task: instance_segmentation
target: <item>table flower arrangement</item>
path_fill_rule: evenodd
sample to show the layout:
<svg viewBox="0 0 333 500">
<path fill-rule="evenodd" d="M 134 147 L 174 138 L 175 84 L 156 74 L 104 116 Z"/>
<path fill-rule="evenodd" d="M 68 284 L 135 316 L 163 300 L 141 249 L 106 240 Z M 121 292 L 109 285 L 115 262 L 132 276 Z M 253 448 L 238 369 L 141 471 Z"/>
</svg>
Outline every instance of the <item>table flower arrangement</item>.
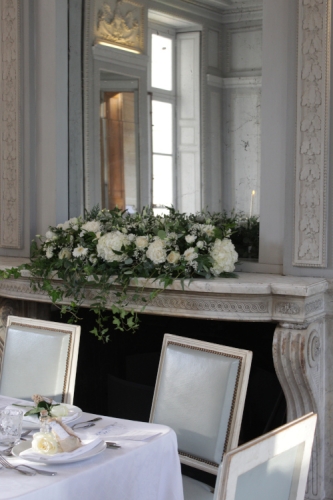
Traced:
<svg viewBox="0 0 333 500">
<path fill-rule="evenodd" d="M 151 209 L 145 208 L 141 213 L 129 214 L 118 209 L 108 210 L 94 207 L 90 212 L 86 212 L 84 217 L 76 217 L 54 227 L 50 226 L 45 236 L 38 235 L 31 248 L 31 263 L 2 272 L 2 278 L 19 277 L 23 270 L 28 270 L 31 277 L 31 285 L 34 290 L 41 289 L 47 292 L 54 304 L 60 304 L 62 313 L 71 312 L 71 321 L 77 320 L 78 311 L 85 298 L 86 289 L 95 287 L 96 292 L 91 309 L 96 315 L 96 325 L 92 332 L 99 340 L 108 341 L 108 329 L 106 325 L 108 299 L 112 290 L 116 290 L 116 299 L 111 307 L 114 328 L 135 330 L 138 326 L 137 312 L 129 309 L 129 299 L 128 290 L 130 286 L 136 287 L 135 293 L 131 295 L 131 302 L 136 301 L 142 308 L 159 293 L 172 284 L 175 279 L 180 279 L 183 287 L 185 282 L 199 276 L 207 279 L 219 276 L 226 277 L 235 276 L 233 273 L 238 256 L 230 237 L 235 228 L 235 222 L 220 213 L 203 212 L 187 215 L 170 208 L 168 215 L 155 216 Z M 156 279 L 160 287 L 152 291 L 146 299 L 141 292 L 142 288 L 137 285 L 137 278 Z M 61 305 L 69 297 L 70 304 Z M 53 278 L 60 278 L 61 283 Z"/>
</svg>

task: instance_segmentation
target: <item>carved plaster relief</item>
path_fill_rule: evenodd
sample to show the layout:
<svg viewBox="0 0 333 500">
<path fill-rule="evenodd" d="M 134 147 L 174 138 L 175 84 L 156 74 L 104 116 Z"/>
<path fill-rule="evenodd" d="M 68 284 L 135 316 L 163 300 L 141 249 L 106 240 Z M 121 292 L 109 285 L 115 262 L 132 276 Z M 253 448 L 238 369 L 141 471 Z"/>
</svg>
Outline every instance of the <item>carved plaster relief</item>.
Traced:
<svg viewBox="0 0 333 500">
<path fill-rule="evenodd" d="M 19 85 L 20 77 L 20 54 L 19 43 L 20 23 L 19 0 L 0 0 L 1 23 L 0 28 L 0 94 L 2 105 L 0 109 L 0 183 L 1 187 L 0 196 L 0 248 L 21 248 L 21 173 L 19 125 L 20 121 L 19 111 L 20 107 L 20 90 Z"/>
<path fill-rule="evenodd" d="M 326 267 L 326 223 L 327 179 L 328 121 L 329 107 L 330 41 L 331 37 L 330 24 L 331 0 L 299 0 L 298 57 L 297 116 L 296 171 L 295 196 L 295 237 L 294 266 Z"/>
<path fill-rule="evenodd" d="M 143 25 L 144 21 L 144 13 L 143 6 L 130 0 L 110 0 L 102 4 L 97 13 L 96 30 L 95 32 L 96 42 L 103 41 L 129 48 L 142 52 L 144 47 L 144 39 L 143 37 L 144 29 Z"/>
</svg>

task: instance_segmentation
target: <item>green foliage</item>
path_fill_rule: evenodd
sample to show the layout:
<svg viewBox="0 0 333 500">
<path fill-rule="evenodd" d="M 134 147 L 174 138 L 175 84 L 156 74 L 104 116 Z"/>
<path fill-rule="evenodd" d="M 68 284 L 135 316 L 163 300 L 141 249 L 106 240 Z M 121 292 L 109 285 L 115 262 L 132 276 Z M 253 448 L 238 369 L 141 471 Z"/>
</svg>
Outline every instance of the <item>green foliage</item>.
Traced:
<svg viewBox="0 0 333 500">
<path fill-rule="evenodd" d="M 235 277 L 232 273 L 237 256 L 230 238 L 237 243 L 244 256 L 243 248 L 255 247 L 259 222 L 254 218 L 245 220 L 234 214 L 202 212 L 186 215 L 169 206 L 169 215 L 155 216 L 152 209 L 144 208 L 141 213 L 131 215 L 118 209 L 104 211 L 95 206 L 90 212 L 86 211 L 84 217 L 73 218 L 55 227 L 50 227 L 45 236 L 39 236 L 32 242 L 30 263 L 0 272 L 0 279 L 19 278 L 24 270 L 29 272 L 32 290 L 45 292 L 60 310 L 61 316 L 70 313 L 70 322 L 78 321 L 79 310 L 87 299 L 96 318 L 95 325 L 90 332 L 99 340 L 109 342 L 108 322 L 110 318 L 114 327 L 122 331 L 136 331 L 139 323 L 138 314 L 176 279 L 180 279 L 182 287 L 188 286 L 194 277 L 212 278 L 216 276 Z M 145 290 L 147 280 L 152 280 L 154 289 Z"/>
</svg>

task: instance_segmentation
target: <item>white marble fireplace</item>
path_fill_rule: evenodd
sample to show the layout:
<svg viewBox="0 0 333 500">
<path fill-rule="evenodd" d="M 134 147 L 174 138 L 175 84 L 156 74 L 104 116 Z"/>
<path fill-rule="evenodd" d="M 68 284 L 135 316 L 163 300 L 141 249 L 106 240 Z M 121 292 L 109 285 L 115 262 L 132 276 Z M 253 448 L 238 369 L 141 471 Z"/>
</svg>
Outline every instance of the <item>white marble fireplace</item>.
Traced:
<svg viewBox="0 0 333 500">
<path fill-rule="evenodd" d="M 237 279 L 194 280 L 183 292 L 180 283 L 175 282 L 172 287 L 159 295 L 146 309 L 147 313 L 185 317 L 243 322 L 248 321 L 276 323 L 272 351 L 276 372 L 287 400 L 287 419 L 292 420 L 311 411 L 318 413 L 318 424 L 314 446 L 306 498 L 327 500 L 333 498 L 332 464 L 333 434 L 331 429 L 332 413 L 332 380 L 330 367 L 332 362 L 332 339 L 330 334 L 333 308 L 332 303 L 333 288 L 330 282 L 322 278 L 303 278 L 264 274 L 240 273 Z M 24 277 L 16 280 L 0 280 L 0 293 L 3 313 L 18 313 L 15 309 L 15 300 L 19 299 L 36 303 L 46 303 L 50 301 L 45 294 L 31 292 L 28 278 Z M 92 296 L 88 293 L 85 306 L 89 306 Z M 31 310 L 39 312 L 36 306 Z M 158 285 L 151 283 L 150 288 Z"/>
</svg>

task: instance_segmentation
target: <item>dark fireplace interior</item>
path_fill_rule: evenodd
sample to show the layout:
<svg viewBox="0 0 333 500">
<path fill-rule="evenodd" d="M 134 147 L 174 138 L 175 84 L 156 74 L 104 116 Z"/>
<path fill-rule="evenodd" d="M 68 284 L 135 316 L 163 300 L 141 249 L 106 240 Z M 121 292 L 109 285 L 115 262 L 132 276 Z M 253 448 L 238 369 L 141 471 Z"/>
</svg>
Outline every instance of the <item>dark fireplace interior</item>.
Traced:
<svg viewBox="0 0 333 500">
<path fill-rule="evenodd" d="M 158 366 L 164 332 L 253 351 L 253 357 L 239 443 L 244 443 L 281 425 L 286 421 L 286 405 L 284 396 L 274 368 L 272 356 L 272 341 L 276 325 L 272 323 L 221 321 L 141 314 L 140 319 L 140 329 L 134 333 L 111 330 L 109 342 L 105 345 L 88 332 L 93 328 L 93 315 L 83 308 L 80 312 L 82 330 L 80 343 L 74 403 L 85 411 L 133 420 L 148 421 Z M 215 479 L 199 471 L 194 474 L 199 479 L 214 484 Z M 54 313 L 54 321 L 65 321 Z"/>
</svg>

